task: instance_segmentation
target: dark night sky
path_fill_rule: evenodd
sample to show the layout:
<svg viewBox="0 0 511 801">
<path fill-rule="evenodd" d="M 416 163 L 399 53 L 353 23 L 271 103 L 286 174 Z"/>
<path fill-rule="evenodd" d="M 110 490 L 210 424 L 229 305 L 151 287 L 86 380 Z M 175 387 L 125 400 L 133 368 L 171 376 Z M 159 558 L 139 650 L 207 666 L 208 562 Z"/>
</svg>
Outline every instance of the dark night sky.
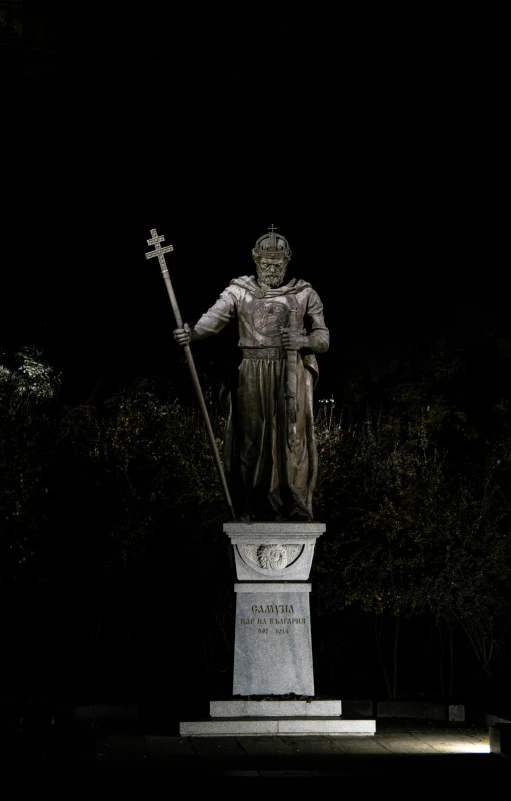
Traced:
<svg viewBox="0 0 511 801">
<path fill-rule="evenodd" d="M 435 326 L 449 325 L 465 306 L 492 309 L 505 320 L 504 284 L 509 264 L 510 133 L 506 82 L 510 58 L 499 28 L 411 25 L 407 37 L 387 19 L 387 29 L 368 28 L 299 8 L 291 18 L 260 27 L 260 11 L 234 11 L 194 25 L 184 17 L 129 17 L 100 21 L 63 15 L 55 5 L 53 12 L 26 15 L 24 48 L 2 49 L 4 84 L 12 111 L 11 156 L 3 163 L 6 210 L 2 243 L 6 255 L 0 287 L 4 301 L 4 342 L 37 341 L 49 361 L 65 371 L 67 386 L 79 395 L 91 391 L 101 371 L 115 382 L 167 364 L 174 370 L 180 362 L 171 341 L 173 319 L 157 263 L 144 260 L 150 228 L 156 227 L 176 249 L 168 260 L 184 319 L 195 321 L 233 276 L 252 272 L 251 246 L 271 222 L 289 238 L 294 254 L 289 272 L 312 281 L 324 301 L 326 319 L 332 333 L 332 350 L 322 358 L 324 394 L 335 390 L 340 355 L 364 359 L 364 352 L 387 342 L 404 342 Z M 220 344 L 204 346 L 202 359 L 216 358 Z M 234 339 L 226 334 L 221 341 L 232 348 Z"/>
</svg>

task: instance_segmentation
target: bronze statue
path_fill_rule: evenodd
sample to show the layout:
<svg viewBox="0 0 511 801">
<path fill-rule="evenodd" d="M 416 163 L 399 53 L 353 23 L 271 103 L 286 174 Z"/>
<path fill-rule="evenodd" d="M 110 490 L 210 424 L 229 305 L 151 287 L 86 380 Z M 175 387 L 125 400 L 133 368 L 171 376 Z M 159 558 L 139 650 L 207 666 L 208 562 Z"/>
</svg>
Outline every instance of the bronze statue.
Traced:
<svg viewBox="0 0 511 801">
<path fill-rule="evenodd" d="M 284 277 L 291 253 L 288 241 L 271 226 L 269 232 L 258 239 L 252 253 L 256 266 L 256 276 L 244 276 L 232 280 L 213 306 L 192 326 L 187 324 L 173 331 L 176 343 L 185 345 L 218 333 L 233 319 L 237 319 L 243 358 L 240 367 L 237 393 L 231 395 L 224 442 L 224 463 L 238 519 L 248 522 L 252 520 L 313 521 L 312 498 L 317 476 L 317 451 L 314 436 L 313 407 L 313 390 L 319 373 L 315 353 L 325 352 L 329 345 L 329 332 L 325 325 L 321 300 L 308 282 L 294 278 L 284 285 Z"/>
</svg>

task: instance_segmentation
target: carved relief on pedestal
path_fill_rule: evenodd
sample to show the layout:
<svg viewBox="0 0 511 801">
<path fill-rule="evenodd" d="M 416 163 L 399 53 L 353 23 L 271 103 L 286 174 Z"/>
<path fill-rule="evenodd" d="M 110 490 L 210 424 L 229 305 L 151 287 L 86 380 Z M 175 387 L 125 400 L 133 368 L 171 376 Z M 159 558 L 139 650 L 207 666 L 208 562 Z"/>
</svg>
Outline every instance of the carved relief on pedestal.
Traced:
<svg viewBox="0 0 511 801">
<path fill-rule="evenodd" d="M 244 562 L 250 566 L 256 566 L 269 572 L 282 570 L 291 565 L 296 561 L 302 552 L 304 547 L 303 545 L 267 544 L 260 545 L 248 544 L 239 544 L 237 547 L 240 555 Z"/>
<path fill-rule="evenodd" d="M 224 523 L 224 530 L 230 538 L 234 551 L 236 575 L 239 581 L 265 582 L 270 581 L 301 582 L 309 578 L 316 541 L 325 531 L 325 524 L 317 522 L 278 523 L 253 521 L 249 524 L 241 522 Z"/>
</svg>

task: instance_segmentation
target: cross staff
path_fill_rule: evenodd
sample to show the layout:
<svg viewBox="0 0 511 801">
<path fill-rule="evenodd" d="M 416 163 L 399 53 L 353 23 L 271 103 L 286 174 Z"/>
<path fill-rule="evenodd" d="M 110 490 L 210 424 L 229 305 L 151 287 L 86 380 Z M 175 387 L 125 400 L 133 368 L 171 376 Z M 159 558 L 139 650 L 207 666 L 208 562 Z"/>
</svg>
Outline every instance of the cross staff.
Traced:
<svg viewBox="0 0 511 801">
<path fill-rule="evenodd" d="M 215 462 L 228 506 L 233 520 L 236 518 L 226 480 L 218 451 L 214 434 L 205 402 L 189 344 L 186 344 L 184 348 L 192 379 L 204 420 L 208 436 L 213 452 Z M 158 236 L 156 229 L 151 229 L 151 239 L 147 240 L 148 245 L 155 245 L 155 250 L 145 253 L 146 259 L 157 257 L 162 271 L 178 328 L 183 328 L 183 323 L 165 260 L 165 253 L 173 251 L 173 245 L 168 245 L 162 248 L 160 243 L 164 241 L 164 236 Z"/>
</svg>

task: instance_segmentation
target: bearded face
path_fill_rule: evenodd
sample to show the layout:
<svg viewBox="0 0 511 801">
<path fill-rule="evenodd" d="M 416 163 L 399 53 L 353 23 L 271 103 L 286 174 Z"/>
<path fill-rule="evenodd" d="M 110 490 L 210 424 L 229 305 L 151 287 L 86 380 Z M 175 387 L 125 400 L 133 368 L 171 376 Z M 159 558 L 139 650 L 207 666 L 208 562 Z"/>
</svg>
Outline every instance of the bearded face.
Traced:
<svg viewBox="0 0 511 801">
<path fill-rule="evenodd" d="M 283 283 L 288 260 L 282 257 L 278 258 L 273 258 L 263 257 L 256 260 L 256 271 L 259 284 L 272 288 L 280 287 Z"/>
</svg>

